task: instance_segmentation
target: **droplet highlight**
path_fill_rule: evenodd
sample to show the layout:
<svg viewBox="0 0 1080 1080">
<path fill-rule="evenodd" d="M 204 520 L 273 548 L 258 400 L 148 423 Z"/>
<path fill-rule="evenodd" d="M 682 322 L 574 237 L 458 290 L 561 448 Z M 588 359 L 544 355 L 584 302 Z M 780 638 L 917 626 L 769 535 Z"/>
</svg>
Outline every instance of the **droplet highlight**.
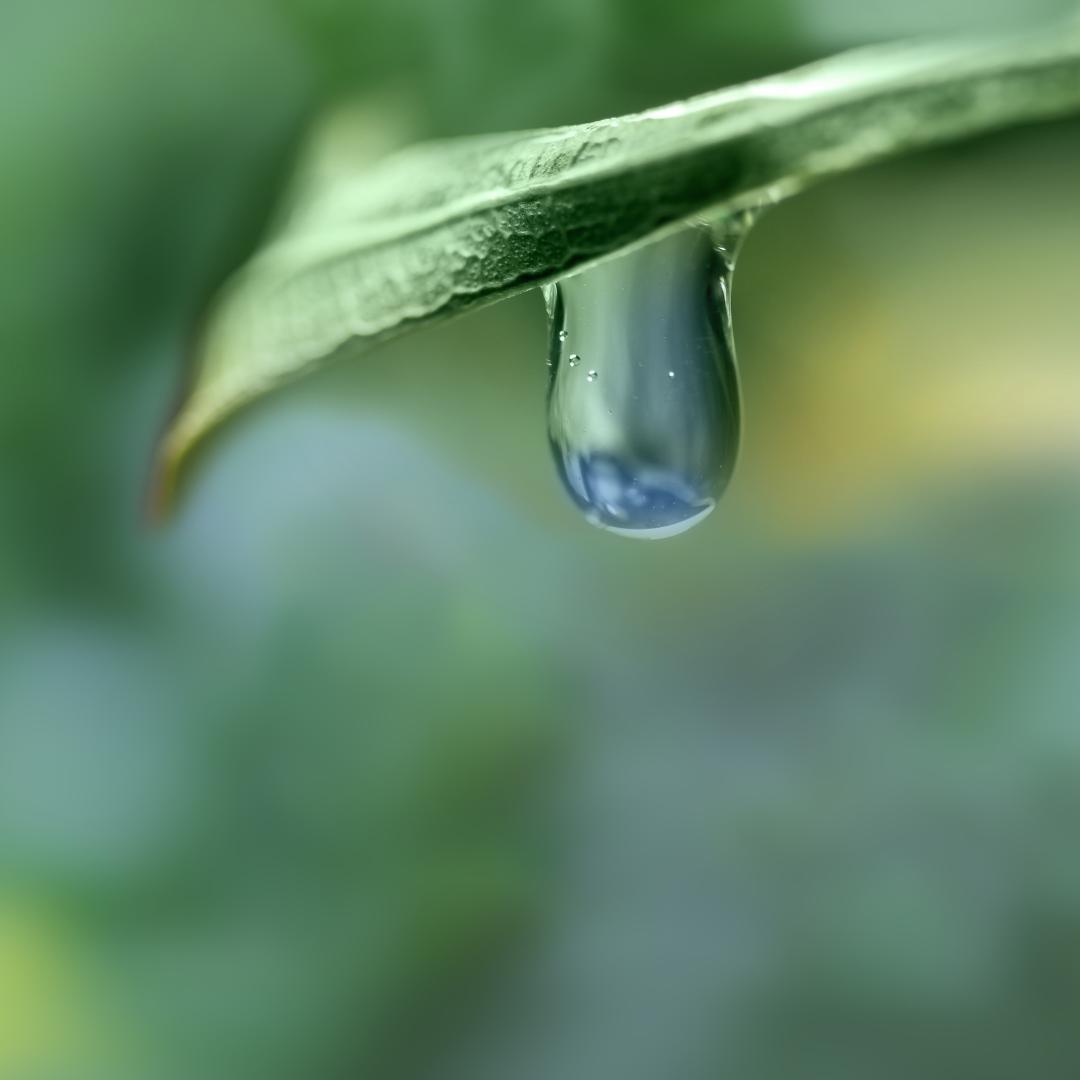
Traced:
<svg viewBox="0 0 1080 1080">
<path fill-rule="evenodd" d="M 707 517 L 730 481 L 739 446 L 741 411 L 728 299 L 735 252 L 749 218 L 727 222 L 720 230 L 696 223 L 663 238 L 560 280 L 544 290 L 551 323 L 551 369 L 548 394 L 548 434 L 557 470 L 567 492 L 591 524 L 625 536 L 657 540 L 683 532 Z M 576 351 L 563 356 L 568 324 L 573 326 Z M 583 380 L 575 370 L 584 353 L 594 362 Z"/>
</svg>

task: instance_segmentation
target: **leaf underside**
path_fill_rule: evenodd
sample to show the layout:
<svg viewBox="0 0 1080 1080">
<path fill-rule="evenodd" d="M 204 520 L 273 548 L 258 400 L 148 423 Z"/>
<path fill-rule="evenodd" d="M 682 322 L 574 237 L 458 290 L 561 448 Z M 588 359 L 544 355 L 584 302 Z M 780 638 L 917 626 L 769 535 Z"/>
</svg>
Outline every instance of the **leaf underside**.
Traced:
<svg viewBox="0 0 1080 1080">
<path fill-rule="evenodd" d="M 319 367 L 347 346 L 354 352 L 418 325 L 437 321 L 561 276 L 697 214 L 734 212 L 793 194 L 815 180 L 882 159 L 993 129 L 1080 111 L 1080 20 L 1038 33 L 1004 40 L 892 45 L 859 50 L 781 75 L 633 115 L 572 127 L 434 143 L 400 152 L 359 175 L 339 178 L 296 208 L 274 238 L 225 287 L 211 311 L 194 362 L 190 390 L 161 443 L 153 496 L 155 512 L 167 512 L 191 449 L 238 409 L 281 384 Z"/>
</svg>

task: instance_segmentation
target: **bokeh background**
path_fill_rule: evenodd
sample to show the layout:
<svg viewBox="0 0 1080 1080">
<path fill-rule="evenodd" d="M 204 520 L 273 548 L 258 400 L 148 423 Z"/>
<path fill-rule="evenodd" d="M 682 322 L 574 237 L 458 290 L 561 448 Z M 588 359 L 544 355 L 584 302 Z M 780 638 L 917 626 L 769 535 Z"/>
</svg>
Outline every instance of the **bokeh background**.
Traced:
<svg viewBox="0 0 1080 1080">
<path fill-rule="evenodd" d="M 263 0 L 0 0 L 0 1076 L 5 1080 L 222 1080 L 367 1077 L 451 1080 L 1076 1077 L 1080 1058 L 1080 124 L 1061 123 L 994 136 L 834 181 L 770 211 L 746 243 L 734 289 L 747 430 L 738 475 L 722 506 L 701 528 L 668 543 L 633 543 L 590 529 L 558 489 L 544 436 L 545 316 L 536 292 L 403 339 L 273 398 L 216 445 L 174 524 L 155 532 L 139 523 L 143 484 L 201 312 L 219 284 L 253 249 L 314 131 L 346 132 L 380 150 L 428 137 L 576 122 L 666 102 L 876 39 L 1017 25 L 1066 12 L 1055 0 L 671 0 Z"/>
</svg>

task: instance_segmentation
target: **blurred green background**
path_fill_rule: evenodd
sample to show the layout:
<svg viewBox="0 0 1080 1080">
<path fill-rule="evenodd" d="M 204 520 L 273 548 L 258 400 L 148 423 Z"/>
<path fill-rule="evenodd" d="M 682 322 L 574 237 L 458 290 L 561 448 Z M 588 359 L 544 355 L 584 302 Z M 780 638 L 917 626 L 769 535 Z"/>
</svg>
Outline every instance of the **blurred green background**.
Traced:
<svg viewBox="0 0 1080 1080">
<path fill-rule="evenodd" d="M 255 246 L 302 148 L 329 115 L 378 149 L 429 137 L 582 121 L 672 100 L 871 40 L 1020 24 L 1071 9 L 1052 0 L 729 0 L 722 2 L 431 0 L 0 0 L 0 1076 L 5 1080 L 221 1080 L 370 1077 L 463 1080 L 1075 1077 L 1080 1070 L 1080 202 L 1080 124 L 1064 123 L 996 136 L 840 179 L 771 211 L 748 239 L 734 289 L 747 430 L 739 472 L 722 506 L 701 529 L 663 544 L 632 543 L 589 529 L 558 489 L 544 434 L 545 331 L 537 292 L 396 342 L 271 400 L 221 441 L 173 526 L 154 533 L 138 520 L 147 466 L 206 300 Z"/>
</svg>

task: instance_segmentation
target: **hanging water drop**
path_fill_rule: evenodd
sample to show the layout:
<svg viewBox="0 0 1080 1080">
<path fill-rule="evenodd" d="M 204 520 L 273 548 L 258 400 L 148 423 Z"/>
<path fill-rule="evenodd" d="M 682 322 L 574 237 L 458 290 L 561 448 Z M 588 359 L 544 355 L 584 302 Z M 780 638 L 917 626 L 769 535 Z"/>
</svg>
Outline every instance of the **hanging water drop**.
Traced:
<svg viewBox="0 0 1080 1080">
<path fill-rule="evenodd" d="M 544 290 L 552 327 L 547 430 L 559 475 L 568 493 L 592 524 L 626 536 L 657 539 L 679 534 L 709 515 L 730 479 L 739 444 L 740 402 L 730 321 L 729 292 L 734 253 L 749 221 L 746 215 L 715 230 L 699 223 L 558 281 Z M 562 357 L 567 325 L 573 325 L 575 346 L 596 362 L 584 381 L 573 369 L 582 361 L 578 351 Z"/>
</svg>

